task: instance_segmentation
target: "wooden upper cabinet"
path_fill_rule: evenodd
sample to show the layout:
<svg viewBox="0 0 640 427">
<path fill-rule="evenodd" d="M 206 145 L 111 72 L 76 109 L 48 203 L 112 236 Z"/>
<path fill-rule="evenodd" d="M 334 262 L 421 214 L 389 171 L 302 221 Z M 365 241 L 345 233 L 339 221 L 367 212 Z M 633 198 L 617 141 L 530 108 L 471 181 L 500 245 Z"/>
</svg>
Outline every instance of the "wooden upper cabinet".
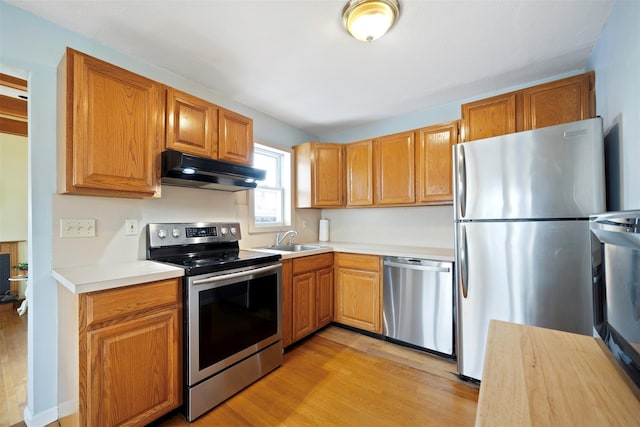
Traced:
<svg viewBox="0 0 640 427">
<path fill-rule="evenodd" d="M 346 205 L 349 207 L 366 206 L 372 206 L 374 201 L 373 184 L 374 180 L 373 169 L 373 140 L 367 140 L 358 142 L 346 144 L 345 151 L 345 166 L 346 171 L 347 201 Z"/>
<path fill-rule="evenodd" d="M 414 131 L 409 131 L 376 139 L 374 149 L 375 163 L 374 169 L 376 176 L 376 192 L 375 205 L 390 205 L 411 204 L 415 203 L 415 154 Z"/>
<path fill-rule="evenodd" d="M 595 91 L 594 87 L 595 76 L 594 72 L 586 73 L 481 100 L 462 105 L 462 141 L 464 142 L 522 131 L 536 129 L 595 117 Z"/>
<path fill-rule="evenodd" d="M 340 207 L 344 205 L 344 144 L 308 142 L 294 147 L 295 156 L 296 208 L 304 208 Z"/>
<path fill-rule="evenodd" d="M 507 134 L 516 132 L 516 93 L 510 93 L 464 104 L 462 106 L 463 138 L 463 142 Z"/>
<path fill-rule="evenodd" d="M 167 88 L 167 95 L 166 148 L 175 150 L 194 155 L 216 159 L 218 147 L 218 106 L 173 88 Z"/>
<path fill-rule="evenodd" d="M 253 121 L 252 119 L 223 108 L 219 108 L 219 125 L 218 148 L 218 159 L 235 163 L 247 165 L 252 165 L 253 161 Z"/>
<path fill-rule="evenodd" d="M 59 150 L 59 169 L 64 180 L 59 186 L 61 193 L 141 198 L 160 195 L 160 169 L 159 154 L 164 143 L 165 87 L 159 83 L 74 50 L 68 48 L 58 68 L 59 118 L 59 142 L 65 146 Z"/>
<path fill-rule="evenodd" d="M 416 162 L 416 191 L 417 203 L 435 204 L 452 203 L 453 198 L 452 175 L 452 146 L 458 142 L 459 121 L 455 121 L 423 128 L 417 131 Z"/>
<path fill-rule="evenodd" d="M 595 117 L 594 72 L 588 73 L 540 85 L 523 90 L 523 102 L 524 124 L 525 130 L 535 129 Z"/>
</svg>

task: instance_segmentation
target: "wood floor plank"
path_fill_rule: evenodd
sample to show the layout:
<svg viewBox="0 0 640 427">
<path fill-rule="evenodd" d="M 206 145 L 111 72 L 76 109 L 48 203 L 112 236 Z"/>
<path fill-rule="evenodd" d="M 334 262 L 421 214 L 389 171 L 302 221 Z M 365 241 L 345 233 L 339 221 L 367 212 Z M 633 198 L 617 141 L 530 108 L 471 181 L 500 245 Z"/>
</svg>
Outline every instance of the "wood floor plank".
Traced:
<svg viewBox="0 0 640 427">
<path fill-rule="evenodd" d="M 236 426 L 419 426 L 471 426 L 474 422 L 478 396 L 478 387 L 461 381 L 454 375 L 455 365 L 450 361 L 353 332 L 332 326 L 311 337 L 285 353 L 283 366 L 234 396 L 191 424 L 196 427 L 213 425 Z M 187 422 L 178 415 L 160 424 L 163 427 L 187 426 Z"/>
<path fill-rule="evenodd" d="M 11 426 L 22 421 L 24 408 L 26 404 L 27 362 L 27 318 L 18 316 L 15 310 L 0 311 L 0 427 Z"/>
</svg>

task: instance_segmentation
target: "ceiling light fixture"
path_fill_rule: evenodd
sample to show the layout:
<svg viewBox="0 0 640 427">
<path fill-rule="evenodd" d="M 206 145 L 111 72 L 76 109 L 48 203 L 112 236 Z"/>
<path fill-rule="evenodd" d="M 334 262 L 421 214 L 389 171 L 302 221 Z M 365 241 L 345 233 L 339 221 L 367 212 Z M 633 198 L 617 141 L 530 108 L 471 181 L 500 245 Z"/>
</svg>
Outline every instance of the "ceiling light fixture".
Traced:
<svg viewBox="0 0 640 427">
<path fill-rule="evenodd" d="M 370 42 L 384 35 L 394 24 L 399 17 L 400 9 L 399 4 L 397 0 L 350 0 L 345 6 L 342 13 L 343 23 L 349 34 L 358 40 Z"/>
</svg>

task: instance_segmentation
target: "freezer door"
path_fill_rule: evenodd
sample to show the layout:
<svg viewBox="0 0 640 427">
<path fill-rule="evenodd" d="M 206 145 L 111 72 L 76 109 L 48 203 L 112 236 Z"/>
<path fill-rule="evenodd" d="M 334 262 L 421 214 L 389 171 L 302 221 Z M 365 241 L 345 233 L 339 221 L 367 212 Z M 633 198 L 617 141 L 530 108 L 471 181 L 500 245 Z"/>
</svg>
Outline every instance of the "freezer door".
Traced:
<svg viewBox="0 0 640 427">
<path fill-rule="evenodd" d="M 481 380 L 488 326 L 490 319 L 495 319 L 589 335 L 593 335 L 592 318 L 592 291 L 590 261 L 591 247 L 588 221 L 541 221 L 537 222 L 480 222 L 456 224 L 456 281 L 458 288 L 458 324 L 457 337 L 458 367 L 460 375 Z"/>
<path fill-rule="evenodd" d="M 561 218 L 585 218 L 590 215 L 604 210 L 604 168 L 602 122 L 601 117 L 572 123 L 454 145 L 454 215 L 457 220 L 508 219 Z"/>
</svg>

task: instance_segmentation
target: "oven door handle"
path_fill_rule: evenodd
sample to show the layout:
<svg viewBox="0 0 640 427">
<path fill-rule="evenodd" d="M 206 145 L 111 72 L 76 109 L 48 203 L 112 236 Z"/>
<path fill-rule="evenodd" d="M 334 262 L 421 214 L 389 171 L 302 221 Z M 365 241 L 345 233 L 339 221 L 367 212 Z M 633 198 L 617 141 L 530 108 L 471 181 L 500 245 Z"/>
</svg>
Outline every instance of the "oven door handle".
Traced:
<svg viewBox="0 0 640 427">
<path fill-rule="evenodd" d="M 204 284 L 213 283 L 234 278 L 246 276 L 269 271 L 279 269 L 281 266 L 280 262 L 279 264 L 262 267 L 254 269 L 246 270 L 239 272 L 221 275 L 193 281 L 193 285 L 199 285 Z"/>
</svg>

